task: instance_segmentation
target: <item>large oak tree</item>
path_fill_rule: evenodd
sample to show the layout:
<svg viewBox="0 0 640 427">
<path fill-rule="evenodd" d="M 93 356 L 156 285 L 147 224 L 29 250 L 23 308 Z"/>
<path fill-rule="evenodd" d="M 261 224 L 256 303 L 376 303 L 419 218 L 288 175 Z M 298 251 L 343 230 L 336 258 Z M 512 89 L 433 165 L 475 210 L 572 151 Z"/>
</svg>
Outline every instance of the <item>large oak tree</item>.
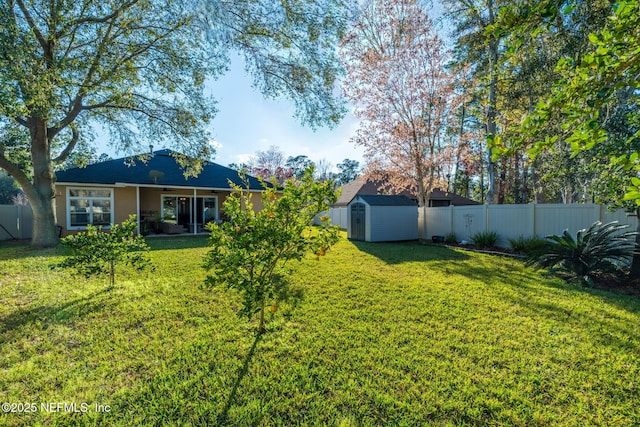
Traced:
<svg viewBox="0 0 640 427">
<path fill-rule="evenodd" d="M 143 141 L 169 143 L 187 155 L 203 158 L 211 155 L 206 126 L 215 112 L 214 101 L 205 96 L 205 82 L 227 70 L 229 50 L 237 50 L 244 56 L 248 71 L 254 76 L 256 85 L 268 97 L 288 96 L 296 103 L 298 119 L 312 126 L 337 123 L 344 109 L 331 90 L 339 68 L 333 57 L 333 49 L 346 26 L 348 2 L 343 0 L 224 1 L 150 0 L 0 0 L 0 166 L 17 180 L 29 198 L 34 214 L 33 245 L 45 247 L 57 244 L 55 205 L 55 168 L 81 147 L 91 145 L 91 130 L 97 124 L 108 130 L 115 149 L 133 154 Z"/>
</svg>

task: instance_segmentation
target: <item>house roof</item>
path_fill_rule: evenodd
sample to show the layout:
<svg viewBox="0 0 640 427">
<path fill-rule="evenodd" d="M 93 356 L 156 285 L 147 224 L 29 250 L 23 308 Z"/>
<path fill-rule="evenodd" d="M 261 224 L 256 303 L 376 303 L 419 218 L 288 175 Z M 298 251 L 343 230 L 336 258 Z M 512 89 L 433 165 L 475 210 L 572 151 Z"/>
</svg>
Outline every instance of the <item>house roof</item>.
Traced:
<svg viewBox="0 0 640 427">
<path fill-rule="evenodd" d="M 480 203 L 478 202 L 448 191 L 444 191 L 438 188 L 436 188 L 430 193 L 429 198 L 431 200 L 449 200 L 451 205 L 455 206 L 476 205 L 480 205 Z"/>
<path fill-rule="evenodd" d="M 382 193 L 381 189 L 383 186 L 383 182 L 379 181 L 368 180 L 361 177 L 344 185 L 343 185 L 341 194 L 334 206 L 345 206 L 353 200 L 358 195 L 379 195 Z M 403 191 L 398 195 L 402 195 L 412 199 L 411 192 Z"/>
<path fill-rule="evenodd" d="M 358 194 L 354 200 L 358 198 L 365 202 L 371 206 L 417 206 L 417 203 L 413 200 L 405 196 L 399 195 L 366 195 Z"/>
<path fill-rule="evenodd" d="M 136 158 L 136 156 L 121 158 L 93 164 L 83 168 L 73 168 L 56 173 L 58 183 L 62 184 L 73 183 L 96 184 L 114 184 L 119 183 L 139 185 L 180 186 L 195 188 L 230 189 L 229 181 L 241 186 L 246 187 L 238 172 L 234 170 L 212 162 L 205 162 L 201 172 L 197 177 L 185 177 L 182 169 L 174 157 L 177 153 L 171 150 L 166 149 L 153 152 L 152 156 L 145 162 Z M 260 190 L 264 188 L 258 179 L 247 175 L 250 189 Z"/>
<path fill-rule="evenodd" d="M 340 196 L 334 206 L 345 206 L 351 202 L 357 195 L 378 195 L 383 191 L 379 190 L 385 185 L 382 181 L 377 181 L 369 180 L 361 177 L 344 185 Z M 449 200 L 451 205 L 457 206 L 472 205 L 476 205 L 480 203 L 451 192 L 446 192 L 439 189 L 435 189 L 429 194 L 429 199 L 434 200 Z M 415 199 L 415 195 L 406 190 L 398 194 L 411 199 Z"/>
</svg>

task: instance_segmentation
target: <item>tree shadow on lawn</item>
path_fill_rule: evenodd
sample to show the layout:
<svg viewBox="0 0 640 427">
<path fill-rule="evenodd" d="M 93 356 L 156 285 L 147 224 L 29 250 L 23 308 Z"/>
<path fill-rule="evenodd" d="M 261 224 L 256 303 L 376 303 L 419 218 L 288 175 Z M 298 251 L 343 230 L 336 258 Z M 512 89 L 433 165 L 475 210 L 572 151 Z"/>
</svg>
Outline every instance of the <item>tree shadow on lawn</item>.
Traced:
<svg viewBox="0 0 640 427">
<path fill-rule="evenodd" d="M 361 251 L 374 256 L 388 264 L 401 264 L 407 262 L 442 261 L 461 261 L 470 259 L 471 257 L 463 252 L 444 247 L 423 244 L 417 241 L 395 242 L 375 242 L 349 241 Z"/>
<path fill-rule="evenodd" d="M 638 334 L 637 324 L 628 319 L 619 316 L 606 309 L 606 305 L 619 306 L 616 300 L 606 297 L 602 298 L 604 305 L 603 312 L 598 316 L 593 311 L 575 310 L 570 307 L 565 307 L 558 303 L 538 300 L 531 298 L 510 296 L 511 302 L 537 315 L 541 314 L 573 329 L 592 329 L 591 335 L 598 344 L 614 348 L 618 351 L 637 354 L 640 350 L 640 346 L 635 338 Z M 633 314 L 640 315 L 640 309 L 637 305 L 636 310 L 629 310 Z"/>
<path fill-rule="evenodd" d="M 218 416 L 216 425 L 220 426 L 224 426 L 228 424 L 228 414 L 230 409 L 235 402 L 238 389 L 241 382 L 248 373 L 249 367 L 257 346 L 264 334 L 257 334 L 250 350 L 245 358 L 242 366 L 238 373 L 238 374 L 224 408 L 222 412 Z"/>
<path fill-rule="evenodd" d="M 206 248 L 208 241 L 208 235 L 193 235 L 165 236 L 159 235 L 154 237 L 144 239 L 149 246 L 151 251 L 173 250 L 190 249 Z"/>
<path fill-rule="evenodd" d="M 112 289 L 107 288 L 87 296 L 56 304 L 21 308 L 11 311 L 0 319 L 0 344 L 10 341 L 14 333 L 18 333 L 19 329 L 30 324 L 38 323 L 43 330 L 52 324 L 58 324 L 65 323 L 92 313 L 105 310 L 106 308 L 114 305 L 113 301 L 109 302 Z M 104 295 L 108 298 L 97 298 Z"/>
<path fill-rule="evenodd" d="M 0 261 L 33 258 L 48 258 L 63 255 L 64 251 L 58 246 L 58 247 L 43 249 L 31 247 L 28 242 L 22 241 L 12 242 L 14 241 L 5 241 L 0 243 Z"/>
<path fill-rule="evenodd" d="M 229 419 L 232 408 L 238 404 L 238 394 L 243 388 L 242 383 L 248 375 L 259 344 L 264 338 L 265 334 L 256 334 L 252 344 L 247 353 L 243 356 L 236 352 L 238 348 L 228 343 L 236 339 L 225 338 L 224 343 L 210 344 L 206 338 L 198 338 L 180 347 L 166 360 L 163 369 L 152 376 L 141 381 L 135 388 L 117 393 L 110 402 L 111 408 L 119 408 L 108 414 L 103 414 L 106 422 L 110 417 L 120 418 L 119 422 L 110 422 L 119 425 L 180 425 L 184 424 L 213 426 L 248 425 L 260 425 L 260 418 L 249 423 L 245 420 L 242 425 Z M 234 376 L 228 363 L 218 362 L 219 358 L 233 358 L 237 356 L 241 364 Z M 141 401 L 150 403 L 140 406 Z"/>
<path fill-rule="evenodd" d="M 499 282 L 499 284 L 491 289 L 495 296 L 522 308 L 533 316 L 543 315 L 552 320 L 579 328 L 583 328 L 592 325 L 599 325 L 601 332 L 598 339 L 601 344 L 612 346 L 625 351 L 632 349 L 638 350 L 637 345 L 625 340 L 619 336 L 637 337 L 637 324 L 629 319 L 614 313 L 615 309 L 622 310 L 640 319 L 640 298 L 586 287 L 576 284 L 564 282 L 557 278 L 553 280 L 526 268 L 510 270 L 505 266 L 496 267 L 471 265 L 471 263 L 449 263 L 441 267 L 449 275 L 456 274 L 489 284 Z M 571 301 L 586 294 L 598 299 L 602 305 L 602 311 L 598 313 L 572 305 Z M 614 310 L 606 308 L 611 306 Z"/>
</svg>

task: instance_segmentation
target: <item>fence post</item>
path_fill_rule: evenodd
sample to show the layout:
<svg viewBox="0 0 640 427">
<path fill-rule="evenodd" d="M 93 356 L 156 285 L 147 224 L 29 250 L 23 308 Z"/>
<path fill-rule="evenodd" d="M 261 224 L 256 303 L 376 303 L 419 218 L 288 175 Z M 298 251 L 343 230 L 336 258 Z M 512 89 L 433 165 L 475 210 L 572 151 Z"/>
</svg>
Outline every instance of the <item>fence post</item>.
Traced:
<svg viewBox="0 0 640 427">
<path fill-rule="evenodd" d="M 536 206 L 538 206 L 534 203 L 530 203 L 531 209 L 531 218 L 532 222 L 531 227 L 532 231 L 531 236 L 534 237 L 537 235 L 536 224 Z"/>
<path fill-rule="evenodd" d="M 427 216 L 426 206 L 422 206 L 421 208 L 422 212 L 422 231 L 423 239 L 427 240 L 428 239 L 427 220 L 426 214 Z"/>
<path fill-rule="evenodd" d="M 455 233 L 454 226 L 454 207 L 453 205 L 449 205 L 450 219 L 450 233 Z"/>
<path fill-rule="evenodd" d="M 603 205 L 599 204 L 597 205 L 596 205 L 598 213 L 597 221 L 602 222 L 603 216 Z"/>
<path fill-rule="evenodd" d="M 485 204 L 485 232 L 489 232 L 489 204 Z"/>
<path fill-rule="evenodd" d="M 21 224 L 22 216 L 22 206 L 17 204 L 16 209 L 16 222 L 17 238 L 21 239 L 25 238 L 23 236 Z"/>
</svg>

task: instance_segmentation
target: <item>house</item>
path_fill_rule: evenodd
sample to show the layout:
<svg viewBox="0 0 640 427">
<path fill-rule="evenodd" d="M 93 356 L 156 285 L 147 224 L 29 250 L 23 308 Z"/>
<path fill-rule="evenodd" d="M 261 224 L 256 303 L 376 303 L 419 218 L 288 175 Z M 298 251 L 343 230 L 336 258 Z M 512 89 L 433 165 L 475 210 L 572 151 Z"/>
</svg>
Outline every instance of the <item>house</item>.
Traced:
<svg viewBox="0 0 640 427">
<path fill-rule="evenodd" d="M 176 159 L 177 153 L 170 150 L 159 150 L 149 154 L 144 161 L 136 157 L 120 158 L 90 165 L 84 168 L 74 168 L 57 172 L 56 192 L 57 220 L 64 236 L 86 228 L 87 224 L 106 226 L 124 221 L 132 214 L 137 214 L 139 232 L 190 233 L 197 234 L 209 222 L 224 219 L 220 207 L 224 200 L 232 191 L 229 181 L 246 188 L 247 185 L 235 170 L 210 162 L 205 162 L 197 177 L 186 177 Z M 248 176 L 247 180 L 255 210 L 262 207 L 260 195 L 263 187 L 257 178 Z"/>
<path fill-rule="evenodd" d="M 414 200 L 402 195 L 357 195 L 348 205 L 348 221 L 347 232 L 350 239 L 371 242 L 418 240 L 418 205 Z"/>
<path fill-rule="evenodd" d="M 329 211 L 329 215 L 333 225 L 338 225 L 342 228 L 347 229 L 348 219 L 347 205 L 358 195 L 376 195 L 385 194 L 384 187 L 384 182 L 366 179 L 361 177 L 349 183 L 345 184 L 342 188 L 342 192 L 336 203 L 332 205 Z M 444 191 L 439 189 L 434 189 L 429 196 L 429 207 L 479 205 L 480 203 L 453 193 Z M 417 197 L 412 192 L 405 190 L 403 191 L 394 193 L 394 195 L 401 195 L 417 201 Z"/>
<path fill-rule="evenodd" d="M 436 188 L 429 195 L 429 207 L 463 206 L 477 205 L 481 205 L 481 203 L 456 194 L 451 192 L 446 191 Z"/>
</svg>

